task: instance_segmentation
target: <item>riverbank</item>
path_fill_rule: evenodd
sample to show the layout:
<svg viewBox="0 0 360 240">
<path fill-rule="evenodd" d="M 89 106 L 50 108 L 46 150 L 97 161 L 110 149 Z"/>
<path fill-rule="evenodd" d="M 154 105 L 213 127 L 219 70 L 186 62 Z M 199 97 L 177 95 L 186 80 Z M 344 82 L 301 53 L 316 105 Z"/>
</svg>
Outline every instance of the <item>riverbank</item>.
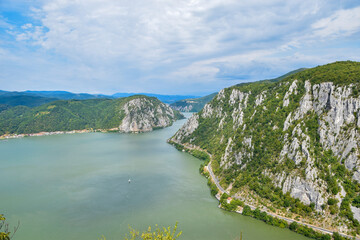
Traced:
<svg viewBox="0 0 360 240">
<path fill-rule="evenodd" d="M 0 135 L 0 140 L 6 139 L 10 139 L 27 137 L 31 137 L 48 136 L 52 135 L 69 134 L 81 133 L 100 132 L 112 132 L 119 131 L 119 129 L 117 128 L 114 128 L 110 129 L 87 129 L 79 130 L 63 131 L 45 132 L 32 133 L 24 134 L 5 134 L 1 136 Z"/>
<path fill-rule="evenodd" d="M 207 154 L 209 158 L 208 164 L 203 168 L 208 174 L 206 175 L 217 189 L 217 193 L 214 197 L 220 202 L 219 207 L 229 211 L 221 205 L 221 197 L 224 193 L 228 195 L 233 199 L 239 200 L 243 202 L 245 206 L 240 206 L 233 210 L 233 211 L 246 216 L 250 216 L 257 219 L 261 220 L 271 225 L 275 225 L 267 222 L 267 217 L 255 216 L 251 213 L 256 211 L 281 221 L 285 221 L 288 228 L 293 231 L 306 236 L 318 239 L 324 239 L 314 235 L 308 235 L 306 231 L 301 231 L 297 232 L 293 226 L 296 224 L 300 225 L 306 228 L 312 229 L 314 231 L 321 233 L 327 240 L 326 235 L 333 235 L 334 239 L 353 239 L 360 240 L 360 238 L 348 235 L 344 233 L 339 233 L 330 229 L 327 229 L 307 223 L 294 219 L 279 215 L 275 213 L 268 210 L 266 206 L 254 206 L 252 202 L 247 202 L 246 199 L 236 196 L 232 196 L 227 190 L 223 189 L 214 173 L 213 172 L 211 166 L 212 159 L 212 155 L 205 150 L 197 146 L 189 145 L 171 141 L 168 140 L 168 143 L 172 144 L 179 150 L 188 152 L 193 155 L 192 153 L 194 150 L 203 152 Z M 246 205 L 250 211 L 245 214 L 242 212 Z"/>
</svg>

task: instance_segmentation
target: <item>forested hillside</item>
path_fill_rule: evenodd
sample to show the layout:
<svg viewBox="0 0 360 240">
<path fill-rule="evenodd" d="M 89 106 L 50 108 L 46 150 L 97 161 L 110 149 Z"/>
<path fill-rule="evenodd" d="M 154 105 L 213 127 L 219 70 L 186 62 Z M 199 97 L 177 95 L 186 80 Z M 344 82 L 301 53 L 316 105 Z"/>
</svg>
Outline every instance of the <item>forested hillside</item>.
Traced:
<svg viewBox="0 0 360 240">
<path fill-rule="evenodd" d="M 276 81 L 265 81 L 242 84 L 221 90 L 213 100 L 206 105 L 203 110 L 193 116 L 169 141 L 189 147 L 197 146 L 212 154 L 213 158 L 211 164 L 223 187 L 246 202 L 272 209 L 280 214 L 344 232 L 359 233 L 360 207 L 360 99 L 359 95 L 360 85 L 360 63 L 347 61 L 329 64 L 297 72 Z"/>
<path fill-rule="evenodd" d="M 169 126 L 172 122 L 181 117 L 179 113 L 158 100 L 159 99 L 143 96 L 133 96 L 133 97 L 114 99 L 67 100 L 61 100 L 52 102 L 34 108 L 30 108 L 25 106 L 18 106 L 7 109 L 0 112 L 0 135 L 9 134 L 15 134 L 60 131 L 78 130 L 87 129 L 108 129 L 117 128 L 125 132 L 134 131 L 150 131 L 154 128 Z M 129 125 L 129 128 L 118 128 L 125 123 L 124 118 Z M 142 121 L 146 121 L 146 124 L 141 124 Z M 130 127 L 136 125 L 136 127 Z"/>
</svg>

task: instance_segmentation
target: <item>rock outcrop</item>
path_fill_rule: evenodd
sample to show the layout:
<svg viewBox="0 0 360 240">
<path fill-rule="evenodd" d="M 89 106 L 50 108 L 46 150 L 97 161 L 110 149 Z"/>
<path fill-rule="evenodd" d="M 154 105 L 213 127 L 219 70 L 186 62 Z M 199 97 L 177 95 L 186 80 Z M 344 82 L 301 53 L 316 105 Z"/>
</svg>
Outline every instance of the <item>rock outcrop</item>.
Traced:
<svg viewBox="0 0 360 240">
<path fill-rule="evenodd" d="M 174 110 L 167 105 L 159 101 L 158 99 L 144 96 L 138 96 L 132 99 L 131 99 L 121 106 L 121 110 L 125 116 L 124 116 L 119 127 L 120 132 L 147 132 L 157 128 L 163 128 L 172 125 L 173 122 L 178 119 L 182 116 L 175 110 Z"/>
</svg>

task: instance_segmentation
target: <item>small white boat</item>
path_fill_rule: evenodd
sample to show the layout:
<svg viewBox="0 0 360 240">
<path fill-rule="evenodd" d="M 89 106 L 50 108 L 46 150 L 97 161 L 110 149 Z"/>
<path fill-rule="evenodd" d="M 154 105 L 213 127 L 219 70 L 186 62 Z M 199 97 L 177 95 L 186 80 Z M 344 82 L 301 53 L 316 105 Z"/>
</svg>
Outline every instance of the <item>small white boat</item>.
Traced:
<svg viewBox="0 0 360 240">
<path fill-rule="evenodd" d="M 132 181 L 129 179 L 128 182 L 129 183 Z"/>
</svg>

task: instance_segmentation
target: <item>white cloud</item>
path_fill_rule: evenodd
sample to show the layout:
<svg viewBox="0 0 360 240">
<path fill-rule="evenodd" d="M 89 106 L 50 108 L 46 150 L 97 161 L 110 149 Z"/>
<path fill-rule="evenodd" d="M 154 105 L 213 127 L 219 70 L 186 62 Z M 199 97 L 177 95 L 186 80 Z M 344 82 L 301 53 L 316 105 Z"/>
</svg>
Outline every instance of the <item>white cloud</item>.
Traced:
<svg viewBox="0 0 360 240">
<path fill-rule="evenodd" d="M 123 58 L 140 63 L 148 64 L 155 61 L 168 63 L 179 60 L 220 54 L 224 51 L 239 50 L 251 48 L 267 48 L 271 42 L 279 42 L 286 41 L 285 33 L 301 32 L 302 30 L 295 21 L 303 21 L 308 18 L 316 17 L 320 5 L 325 3 L 323 1 L 297 0 L 289 3 L 278 0 L 272 1 L 259 0 L 246 3 L 234 0 L 196 0 L 174 1 L 154 0 L 150 1 L 100 0 L 56 0 L 46 4 L 35 12 L 42 22 L 44 28 L 36 30 L 45 30 L 42 40 L 38 37 L 42 35 L 37 31 L 34 39 L 46 49 L 54 49 L 58 52 L 69 57 L 83 57 L 88 60 L 96 58 Z M 29 33 L 21 34 L 20 39 L 28 39 Z"/>
<path fill-rule="evenodd" d="M 328 17 L 321 19 L 313 24 L 312 26 L 315 35 L 323 38 L 330 37 L 334 38 L 342 36 L 349 36 L 355 33 L 360 31 L 360 7 L 350 9 L 340 10 Z"/>
<path fill-rule="evenodd" d="M 30 23 L 28 23 L 21 26 L 21 29 L 24 31 L 18 32 L 12 32 L 12 34 L 16 36 L 16 40 L 19 41 L 24 41 L 29 40 L 34 41 L 38 44 L 44 40 L 44 27 L 40 26 L 34 26 Z"/>
<path fill-rule="evenodd" d="M 235 83 L 232 79 L 245 79 L 252 80 L 265 78 L 301 67 L 307 67 L 335 59 L 337 55 L 342 59 L 354 59 L 354 48 L 344 46 L 343 55 L 333 49 L 333 45 L 341 45 L 343 39 L 358 31 L 360 23 L 359 7 L 345 10 L 339 9 L 339 4 L 324 0 L 294 0 L 290 1 L 276 0 L 259 0 L 249 1 L 227 0 L 186 0 L 180 1 L 158 0 L 139 1 L 117 0 L 43 0 L 25 14 L 35 19 L 33 22 L 23 23 L 16 28 L 5 27 L 18 41 L 17 57 L 27 59 L 21 61 L 21 66 L 15 64 L 9 67 L 5 56 L 0 62 L 4 63 L 2 77 L 16 79 L 12 74 L 20 71 L 34 79 L 51 79 L 51 83 L 43 84 L 47 86 L 53 85 L 66 90 L 84 87 L 106 91 L 120 91 L 126 86 L 126 91 L 149 91 L 158 92 L 203 90 L 208 83 L 210 91 Z M 329 55 L 325 51 L 314 54 L 318 48 L 326 50 L 330 47 L 334 53 Z M 7 69 L 14 69 L 11 75 Z M 38 81 L 40 87 L 43 80 Z M 329 36 L 334 41 L 328 41 Z"/>
</svg>

